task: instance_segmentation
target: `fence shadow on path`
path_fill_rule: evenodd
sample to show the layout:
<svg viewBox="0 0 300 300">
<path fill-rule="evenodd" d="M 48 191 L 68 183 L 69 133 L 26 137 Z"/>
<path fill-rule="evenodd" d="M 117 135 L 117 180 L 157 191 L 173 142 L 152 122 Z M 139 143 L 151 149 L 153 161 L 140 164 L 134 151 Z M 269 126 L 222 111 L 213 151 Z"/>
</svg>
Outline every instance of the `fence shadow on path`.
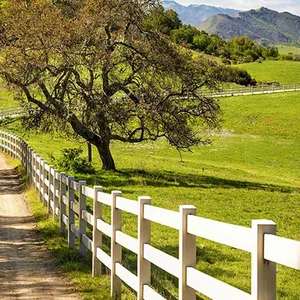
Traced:
<svg viewBox="0 0 300 300">
<path fill-rule="evenodd" d="M 25 217 L 14 217 L 0 216 L 0 299 L 44 299 L 48 300 L 61 299 L 79 299 L 74 297 L 74 291 L 70 284 L 64 280 L 61 272 L 59 271 L 57 262 L 46 249 L 42 238 L 33 224 L 34 218 L 29 216 Z"/>
<path fill-rule="evenodd" d="M 11 169 L 6 169 L 0 170 L 0 195 L 19 194 L 22 190 L 22 186 L 23 186 L 19 179 L 20 179 L 20 176 L 16 167 Z"/>
</svg>

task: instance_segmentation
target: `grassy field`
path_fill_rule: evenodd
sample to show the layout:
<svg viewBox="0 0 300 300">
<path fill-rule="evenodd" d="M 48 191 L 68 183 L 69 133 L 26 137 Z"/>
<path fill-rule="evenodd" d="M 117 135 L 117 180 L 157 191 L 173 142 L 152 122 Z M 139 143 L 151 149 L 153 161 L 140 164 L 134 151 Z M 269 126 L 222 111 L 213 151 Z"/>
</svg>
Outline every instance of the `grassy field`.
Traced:
<svg viewBox="0 0 300 300">
<path fill-rule="evenodd" d="M 8 107 L 11 106 L 18 105 L 18 102 L 15 100 L 14 99 L 13 94 L 6 89 L 5 89 L 2 81 L 0 79 L 0 108 Z"/>
<path fill-rule="evenodd" d="M 300 240 L 300 210 L 299 206 L 300 164 L 300 125 L 298 121 L 300 108 L 299 93 L 282 94 L 227 98 L 219 100 L 223 111 L 223 125 L 221 130 L 212 134 L 213 145 L 194 149 L 192 153 L 183 153 L 183 162 L 181 162 L 178 152 L 170 147 L 163 141 L 130 145 L 119 143 L 112 143 L 113 152 L 119 172 L 104 172 L 100 170 L 97 154 L 94 150 L 94 160 L 97 171 L 97 175 L 85 175 L 75 174 L 77 180 L 86 179 L 90 185 L 99 184 L 104 186 L 106 192 L 117 189 L 123 191 L 123 196 L 136 200 L 139 195 L 150 195 L 154 205 L 178 211 L 178 206 L 182 204 L 195 204 L 199 216 L 250 227 L 252 219 L 270 219 L 278 224 L 278 235 L 294 239 Z M 251 284 L 250 279 L 250 254 L 202 239 L 197 239 L 197 268 L 202 271 L 250 293 Z M 12 131 L 25 138 L 36 151 L 48 160 L 49 156 L 59 157 L 61 148 L 79 145 L 74 141 L 67 141 L 64 137 L 42 134 L 38 135 L 25 133 L 20 123 L 14 123 L 1 128 Z M 300 272 L 278 265 L 278 299 L 298 300 L 300 292 Z M 153 223 L 152 232 L 152 245 L 174 256 L 178 256 L 178 232 Z M 78 279 L 78 270 L 65 268 L 76 282 L 87 299 L 105 299 L 103 295 L 109 290 L 108 281 L 99 281 L 90 283 L 90 276 L 85 273 Z M 153 266 L 152 278 L 154 287 L 160 290 L 165 298 L 172 299 L 177 295 L 177 280 Z M 137 222 L 136 217 L 124 213 L 123 231 L 133 236 L 137 235 Z M 136 270 L 136 256 L 126 253 L 124 264 L 135 273 Z M 65 243 L 60 249 L 50 236 L 48 245 L 56 251 L 64 252 Z M 124 290 L 124 299 L 135 299 L 129 289 Z M 109 221 L 109 211 L 105 210 L 105 220 Z"/>
<path fill-rule="evenodd" d="M 263 82 L 278 82 L 282 84 L 293 83 L 300 83 L 300 62 L 286 61 L 265 61 L 261 63 L 254 62 L 250 63 L 237 65 L 237 67 L 244 69 L 249 72 L 250 75 L 258 81 Z"/>
<path fill-rule="evenodd" d="M 300 47 L 291 46 L 285 45 L 276 45 L 274 46 L 278 48 L 280 54 L 288 54 L 290 53 L 295 54 L 300 54 Z"/>
</svg>

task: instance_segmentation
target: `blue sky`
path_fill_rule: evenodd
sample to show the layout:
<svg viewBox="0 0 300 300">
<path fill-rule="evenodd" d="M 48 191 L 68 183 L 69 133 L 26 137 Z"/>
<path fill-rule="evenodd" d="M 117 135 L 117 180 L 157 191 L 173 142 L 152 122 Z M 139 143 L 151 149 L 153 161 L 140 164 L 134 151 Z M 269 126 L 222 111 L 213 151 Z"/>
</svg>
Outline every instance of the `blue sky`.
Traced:
<svg viewBox="0 0 300 300">
<path fill-rule="evenodd" d="M 259 8 L 263 6 L 272 9 L 282 12 L 283 11 L 287 11 L 293 14 L 300 15 L 300 0 L 238 0 L 234 1 L 228 0 L 174 0 L 182 5 L 197 4 L 204 4 L 221 7 L 228 8 L 233 8 L 241 10 L 247 10 Z"/>
</svg>

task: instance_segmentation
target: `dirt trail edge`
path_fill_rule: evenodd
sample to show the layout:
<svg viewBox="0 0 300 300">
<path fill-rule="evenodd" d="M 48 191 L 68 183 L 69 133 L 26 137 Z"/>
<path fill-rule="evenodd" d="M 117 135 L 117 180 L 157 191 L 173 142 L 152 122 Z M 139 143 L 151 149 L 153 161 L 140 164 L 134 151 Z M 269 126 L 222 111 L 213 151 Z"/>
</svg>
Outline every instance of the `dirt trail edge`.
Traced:
<svg viewBox="0 0 300 300">
<path fill-rule="evenodd" d="M 15 299 L 34 299 L 53 300 L 82 299 L 79 295 L 75 293 L 71 283 L 59 270 L 49 252 L 43 244 L 40 234 L 37 232 L 34 220 L 27 207 L 25 202 L 25 198 L 21 191 L 18 175 L 16 171 L 6 163 L 5 158 L 0 154 L 0 300 Z"/>
</svg>

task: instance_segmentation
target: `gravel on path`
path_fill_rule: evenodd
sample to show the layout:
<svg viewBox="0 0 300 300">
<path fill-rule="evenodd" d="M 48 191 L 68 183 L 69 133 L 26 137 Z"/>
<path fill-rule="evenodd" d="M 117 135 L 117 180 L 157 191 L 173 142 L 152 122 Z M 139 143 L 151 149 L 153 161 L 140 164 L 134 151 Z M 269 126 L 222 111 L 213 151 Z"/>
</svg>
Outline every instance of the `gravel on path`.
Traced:
<svg viewBox="0 0 300 300">
<path fill-rule="evenodd" d="M 44 245 L 41 236 L 38 232 L 33 218 L 26 204 L 24 195 L 21 190 L 18 173 L 17 171 L 6 163 L 4 156 L 0 154 L 0 300 L 19 299 L 67 300 L 71 299 L 76 300 L 82 299 L 75 291 L 71 283 L 59 269 L 54 259 Z"/>
</svg>

